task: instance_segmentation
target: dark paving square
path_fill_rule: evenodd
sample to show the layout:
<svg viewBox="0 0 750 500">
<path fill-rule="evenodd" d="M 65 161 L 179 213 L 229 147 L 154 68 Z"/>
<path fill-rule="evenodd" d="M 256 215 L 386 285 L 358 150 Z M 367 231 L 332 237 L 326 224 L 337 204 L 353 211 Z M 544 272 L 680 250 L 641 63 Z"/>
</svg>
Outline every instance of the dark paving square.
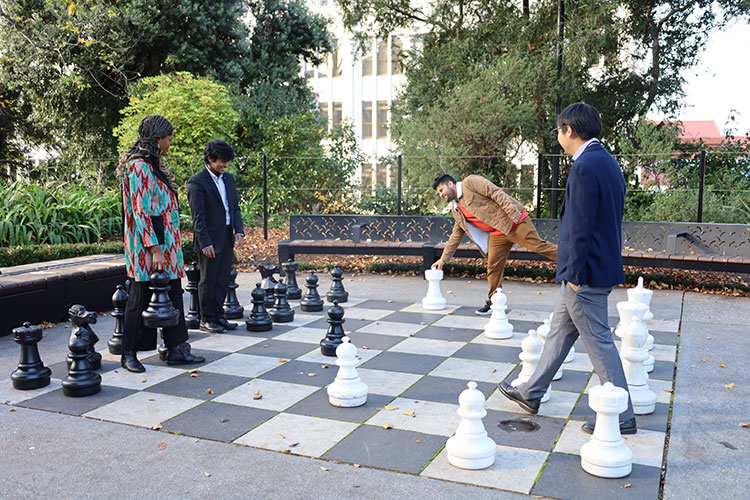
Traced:
<svg viewBox="0 0 750 500">
<path fill-rule="evenodd" d="M 148 390 L 153 392 L 190 398 L 209 400 L 251 380 L 250 378 L 199 371 L 191 374 L 187 372 L 150 387 Z"/>
<path fill-rule="evenodd" d="M 205 361 L 202 363 L 179 365 L 172 365 L 173 368 L 180 368 L 188 370 L 201 367 L 231 353 L 226 352 L 197 349 L 191 349 L 191 354 L 204 357 Z M 156 352 L 150 356 L 144 358 L 138 357 L 145 366 L 148 374 L 148 365 L 168 366 L 165 361 L 162 361 Z"/>
<path fill-rule="evenodd" d="M 674 332 L 650 331 L 649 332 L 654 338 L 654 344 L 671 345 L 677 345 L 678 337 L 678 333 Z"/>
<path fill-rule="evenodd" d="M 473 307 L 462 306 L 453 311 L 453 315 L 464 316 L 472 316 L 481 317 L 477 315 L 476 316 L 475 311 L 482 307 L 485 303 L 477 303 L 477 305 Z M 489 314 L 487 317 L 489 320 Z"/>
<path fill-rule="evenodd" d="M 319 311 L 302 311 L 301 306 L 298 304 L 292 307 L 296 314 L 301 314 L 315 316 L 319 316 L 323 317 L 327 316 L 328 305 L 324 304 L 323 310 Z"/>
<path fill-rule="evenodd" d="M 68 370 L 66 361 L 62 361 L 62 362 L 47 366 L 51 369 L 52 373 L 51 377 L 54 378 L 62 379 L 68 375 Z M 100 374 L 102 374 L 112 370 L 120 368 L 120 363 L 117 361 L 111 361 L 103 359 L 101 363 L 101 368 L 95 371 Z"/>
<path fill-rule="evenodd" d="M 662 432 L 666 432 L 669 410 L 669 405 L 664 403 L 656 403 L 654 413 L 646 415 L 636 415 L 637 428 Z M 596 412 L 589 407 L 588 394 L 583 394 L 580 399 L 570 418 L 576 420 L 594 421 L 596 417 Z"/>
<path fill-rule="evenodd" d="M 329 401 L 327 391 L 324 387 L 317 391 L 285 411 L 289 413 L 326 418 L 344 421 L 363 423 L 394 399 L 392 396 L 388 396 L 373 394 L 368 394 L 367 399 L 365 404 L 359 407 L 343 408 L 331 405 Z"/>
<path fill-rule="evenodd" d="M 548 451 L 552 450 L 557 439 L 564 427 L 566 420 L 536 415 L 527 415 L 516 413 L 492 410 L 487 410 L 487 414 L 483 420 L 487 433 L 497 444 Z"/>
<path fill-rule="evenodd" d="M 519 347 L 502 346 L 486 344 L 473 343 L 469 343 L 454 354 L 454 357 L 459 358 L 480 360 L 496 362 L 516 363 L 520 360 L 518 356 L 521 351 Z"/>
<path fill-rule="evenodd" d="M 103 385 L 100 392 L 95 394 L 83 397 L 69 397 L 64 395 L 61 388 L 28 400 L 18 403 L 18 406 L 45 410 L 73 415 L 81 415 L 88 412 L 134 393 L 137 391 Z"/>
<path fill-rule="evenodd" d="M 660 468 L 633 464 L 631 474 L 626 477 L 618 479 L 609 479 L 593 476 L 584 471 L 580 464 L 580 456 L 557 453 L 552 453 L 537 483 L 530 493 L 534 495 L 565 500 L 606 500 L 658 498 L 661 472 Z M 630 485 L 625 489 L 626 484 Z"/>
<path fill-rule="evenodd" d="M 410 387 L 401 397 L 409 399 L 439 402 L 454 404 L 458 404 L 458 398 L 462 391 L 467 390 L 467 383 L 470 379 L 465 380 L 430 376 L 423 377 Z M 484 394 L 486 399 L 492 393 L 496 386 L 495 384 L 484 382 L 477 382 L 477 389 Z"/>
<path fill-rule="evenodd" d="M 363 368 L 419 374 L 426 374 L 447 358 L 439 356 L 392 352 L 383 352 L 362 365 Z"/>
<path fill-rule="evenodd" d="M 389 335 L 376 334 L 359 332 L 352 332 L 347 334 L 351 342 L 360 349 L 366 347 L 371 349 L 382 350 L 384 351 L 401 342 L 405 338 Z"/>
<path fill-rule="evenodd" d="M 386 316 L 380 320 L 385 321 L 429 325 L 445 316 L 441 314 L 435 314 L 399 311 Z"/>
<path fill-rule="evenodd" d="M 348 317 L 347 313 L 345 312 L 343 328 L 346 333 L 359 329 L 373 322 L 372 320 L 364 320 L 356 319 L 356 313 L 354 317 Z M 318 328 L 327 331 L 329 325 L 326 318 L 321 318 L 305 325 L 306 328 Z"/>
<path fill-rule="evenodd" d="M 415 474 L 419 473 L 436 453 L 442 448 L 446 441 L 445 437 L 395 429 L 387 429 L 364 425 L 355 430 L 321 457 L 326 459 Z"/>
<path fill-rule="evenodd" d="M 246 323 L 243 321 L 237 330 L 232 331 L 227 333 L 242 336 L 260 338 L 269 338 L 286 333 L 296 328 L 297 327 L 276 323 L 272 325 L 272 329 L 264 332 L 255 332 L 247 330 Z"/>
<path fill-rule="evenodd" d="M 273 357 L 278 358 L 294 359 L 315 349 L 316 345 L 308 343 L 270 339 L 260 342 L 237 352 L 244 354 Z M 326 335 L 322 334 L 321 339 Z"/>
<path fill-rule="evenodd" d="M 587 372 L 572 370 L 565 370 L 566 363 L 563 363 L 563 376 L 560 380 L 551 382 L 551 389 L 561 391 L 579 393 L 583 391 L 590 378 L 592 372 Z"/>
<path fill-rule="evenodd" d="M 522 333 L 526 334 L 531 329 L 536 329 L 544 323 L 530 321 L 513 319 L 509 321 L 513 327 L 513 332 L 518 333 Z"/>
<path fill-rule="evenodd" d="M 239 406 L 208 401 L 200 405 L 172 418 L 162 424 L 162 430 L 197 437 L 229 442 L 238 438 L 277 414 L 273 411 Z"/>
<path fill-rule="evenodd" d="M 469 342 L 481 334 L 481 330 L 451 327 L 427 326 L 415 334 L 415 337 L 426 338 L 440 340 L 448 340 L 465 342 Z"/>
<path fill-rule="evenodd" d="M 355 306 L 360 308 L 375 309 L 391 310 L 396 311 L 402 309 L 411 305 L 411 302 L 385 301 L 387 300 L 367 300 Z"/>
<path fill-rule="evenodd" d="M 291 361 L 280 366 L 262 375 L 259 378 L 297 384 L 323 387 L 333 381 L 338 370 L 335 364 L 335 358 L 331 358 L 332 362 L 328 365 L 330 368 L 322 368 L 322 364 L 300 361 Z"/>
<path fill-rule="evenodd" d="M 675 363 L 667 361 L 654 361 L 654 368 L 652 372 L 648 374 L 649 378 L 652 379 L 670 381 L 674 380 L 674 369 Z"/>
</svg>

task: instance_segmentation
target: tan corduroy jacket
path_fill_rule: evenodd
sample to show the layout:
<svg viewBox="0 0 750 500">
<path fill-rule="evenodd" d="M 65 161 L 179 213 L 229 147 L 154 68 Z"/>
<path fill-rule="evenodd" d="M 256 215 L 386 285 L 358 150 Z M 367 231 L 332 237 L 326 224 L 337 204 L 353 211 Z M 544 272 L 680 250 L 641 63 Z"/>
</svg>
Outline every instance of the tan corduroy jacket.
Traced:
<svg viewBox="0 0 750 500">
<path fill-rule="evenodd" d="M 523 205 L 488 180 L 478 175 L 470 175 L 462 180 L 462 196 L 458 201 L 472 214 L 486 224 L 506 234 L 512 229 L 514 219 L 518 218 L 524 209 Z M 459 208 L 453 205 L 452 212 L 455 222 L 451 235 L 441 256 L 442 262 L 449 262 L 465 235 L 470 235 L 465 217 Z M 485 254 L 478 244 L 481 253 Z"/>
</svg>

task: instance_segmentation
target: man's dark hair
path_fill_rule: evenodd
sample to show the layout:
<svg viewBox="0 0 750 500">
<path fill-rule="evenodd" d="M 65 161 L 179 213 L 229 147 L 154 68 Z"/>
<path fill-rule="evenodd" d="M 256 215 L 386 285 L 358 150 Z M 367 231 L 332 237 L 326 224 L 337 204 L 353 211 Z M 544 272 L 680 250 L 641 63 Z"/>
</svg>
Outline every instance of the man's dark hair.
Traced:
<svg viewBox="0 0 750 500">
<path fill-rule="evenodd" d="M 432 186 L 434 190 L 437 190 L 438 186 L 442 184 L 446 184 L 450 182 L 456 183 L 455 179 L 450 175 L 448 174 L 444 174 L 435 178 L 435 179 Z"/>
<path fill-rule="evenodd" d="M 218 139 L 214 139 L 207 144 L 204 150 L 204 162 L 208 163 L 209 158 L 215 161 L 218 159 L 229 162 L 235 158 L 235 153 L 232 147 L 225 141 Z"/>
<path fill-rule="evenodd" d="M 557 119 L 556 126 L 561 127 L 567 126 L 571 127 L 580 138 L 587 141 L 592 138 L 600 139 L 601 135 L 602 123 L 601 118 L 598 112 L 594 107 L 583 102 L 579 102 L 567 106 L 560 114 Z"/>
</svg>

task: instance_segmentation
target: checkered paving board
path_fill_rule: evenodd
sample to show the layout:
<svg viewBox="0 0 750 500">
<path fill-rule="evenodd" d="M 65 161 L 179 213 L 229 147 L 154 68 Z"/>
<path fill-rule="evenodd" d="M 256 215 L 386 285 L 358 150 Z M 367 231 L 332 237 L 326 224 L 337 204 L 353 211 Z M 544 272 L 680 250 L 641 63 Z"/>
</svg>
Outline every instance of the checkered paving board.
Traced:
<svg viewBox="0 0 750 500">
<path fill-rule="evenodd" d="M 552 383 L 551 401 L 542 404 L 538 416 L 528 415 L 496 391 L 497 382 L 514 379 L 520 369 L 520 345 L 528 329 L 538 327 L 550 311 L 509 310 L 508 316 L 516 332 L 510 340 L 490 340 L 481 334 L 488 317 L 476 317 L 472 308 L 451 306 L 440 312 L 423 310 L 419 303 L 377 300 L 351 299 L 346 303 L 345 330 L 359 350 L 359 374 L 370 389 L 366 405 L 356 408 L 339 408 L 329 405 L 325 388 L 336 376 L 335 358 L 322 356 L 318 344 L 327 331 L 326 313 L 303 313 L 297 308 L 293 323 L 275 324 L 270 332 L 252 333 L 243 328 L 223 334 L 210 335 L 192 329 L 189 333 L 194 352 L 206 357 L 206 363 L 181 367 L 167 367 L 154 352 L 138 354 L 148 369 L 145 374 L 132 374 L 119 367 L 119 358 L 103 350 L 102 392 L 88 397 L 70 399 L 62 394 L 59 380 L 67 374 L 64 361 L 53 366 L 53 384 L 35 391 L 14 391 L 9 403 L 265 449 L 547 497 L 567 499 L 606 498 L 654 498 L 658 496 L 678 338 L 678 321 L 665 319 L 646 323 L 656 341 L 652 353 L 656 361 L 648 383 L 658 398 L 654 414 L 637 417 L 638 434 L 623 437 L 635 455 L 632 475 L 616 480 L 591 477 L 580 468 L 580 447 L 591 437 L 580 430 L 581 423 L 596 416 L 588 406 L 587 387 L 598 382 L 580 338 L 576 344 L 575 360 L 564 365 L 563 379 Z M 496 462 L 490 469 L 476 471 L 461 470 L 448 464 L 444 444 L 458 426 L 458 396 L 472 379 L 487 398 L 484 426 L 497 445 Z"/>
</svg>

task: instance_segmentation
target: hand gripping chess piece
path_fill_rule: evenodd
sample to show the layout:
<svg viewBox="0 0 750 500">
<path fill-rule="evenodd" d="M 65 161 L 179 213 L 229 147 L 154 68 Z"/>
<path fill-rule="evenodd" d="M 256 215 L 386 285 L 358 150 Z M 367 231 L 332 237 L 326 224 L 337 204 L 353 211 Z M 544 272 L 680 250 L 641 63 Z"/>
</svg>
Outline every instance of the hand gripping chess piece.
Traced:
<svg viewBox="0 0 750 500">
<path fill-rule="evenodd" d="M 491 298 L 491 305 L 492 313 L 488 321 L 485 325 L 484 334 L 487 338 L 494 339 L 508 339 L 512 337 L 513 331 L 513 326 L 509 323 L 505 311 L 507 308 L 507 297 L 502 293 L 502 289 L 498 288 Z"/>
<path fill-rule="evenodd" d="M 550 332 L 551 323 L 550 319 L 545 319 L 543 323 L 537 330 L 537 335 L 542 342 L 543 347 L 542 351 L 544 350 L 544 346 L 546 346 L 546 339 Z M 564 370 L 562 364 L 551 380 L 555 381 L 559 380 L 562 378 Z"/>
<path fill-rule="evenodd" d="M 528 381 L 535 370 L 541 357 L 541 353 L 543 348 L 543 342 L 538 338 L 536 330 L 530 329 L 527 337 L 522 340 L 522 351 L 519 355 L 519 359 L 523 362 L 521 371 L 517 377 L 510 383 L 514 388 Z M 549 387 L 541 399 L 542 404 L 550 399 L 550 391 Z"/>
<path fill-rule="evenodd" d="M 28 390 L 37 389 L 49 385 L 51 380 L 51 369 L 44 366 L 38 351 L 38 343 L 42 338 L 43 335 L 41 326 L 32 326 L 29 322 L 25 322 L 23 326 L 13 329 L 13 340 L 21 346 L 20 360 L 15 371 L 11 372 L 11 378 L 14 389 L 21 390 Z"/>
<path fill-rule="evenodd" d="M 274 323 L 288 323 L 294 321 L 294 310 L 292 310 L 287 300 L 287 287 L 283 282 L 283 280 L 279 280 L 274 289 L 275 297 L 275 303 L 273 308 L 268 312 Z"/>
<path fill-rule="evenodd" d="M 97 370 L 101 368 L 102 355 L 96 351 L 94 345 L 100 340 L 89 325 L 97 323 L 97 313 L 86 310 L 84 306 L 76 304 L 69 308 L 69 317 L 73 327 L 71 342 L 74 335 L 79 335 L 84 341 L 89 343 L 88 354 L 88 362 L 93 370 Z M 67 361 L 69 369 L 72 361 L 69 355 Z"/>
<path fill-rule="evenodd" d="M 93 370 L 88 358 L 89 354 L 89 349 L 91 345 L 90 340 L 85 337 L 86 329 L 77 328 L 72 334 L 70 338 L 69 345 L 70 354 L 68 356 L 68 374 L 62 381 L 62 388 L 64 396 L 75 397 L 82 397 L 97 393 L 101 390 L 101 376 Z"/>
<path fill-rule="evenodd" d="M 244 307 L 239 303 L 237 295 L 237 288 L 239 287 L 236 282 L 237 272 L 234 268 L 230 272 L 230 280 L 225 300 L 223 304 L 224 317 L 227 319 L 241 319 L 244 315 Z"/>
<path fill-rule="evenodd" d="M 337 375 L 334 381 L 328 386 L 327 391 L 330 404 L 337 407 L 357 407 L 366 403 L 368 392 L 368 387 L 360 378 L 356 370 L 357 358 L 357 348 L 350 342 L 348 336 L 342 337 L 342 343 L 338 345 L 335 352 L 337 359 L 336 363 L 339 367 Z"/>
<path fill-rule="evenodd" d="M 150 284 L 149 288 L 153 294 L 147 307 L 142 313 L 143 322 L 145 326 L 151 328 L 163 328 L 175 326 L 179 323 L 179 310 L 174 307 L 169 297 L 168 292 L 170 288 L 168 273 L 161 271 L 156 271 L 150 275 Z"/>
<path fill-rule="evenodd" d="M 122 341 L 124 325 L 125 306 L 126 306 L 128 298 L 128 294 L 125 289 L 125 285 L 117 285 L 116 290 L 112 297 L 112 302 L 114 309 L 111 315 L 115 320 L 114 332 L 112 338 L 107 342 L 109 353 L 116 355 L 120 355 L 122 350 Z"/>
<path fill-rule="evenodd" d="M 343 270 L 336 264 L 334 264 L 334 268 L 331 272 L 331 287 L 326 295 L 327 302 L 332 302 L 336 301 L 339 303 L 347 302 L 348 298 L 348 292 L 345 291 L 343 284 Z"/>
<path fill-rule="evenodd" d="M 443 270 L 429 269 L 425 271 L 425 278 L 428 282 L 428 290 L 426 295 L 422 300 L 422 308 L 429 310 L 441 310 L 446 308 L 446 300 L 440 290 L 440 282 L 443 278 Z"/>
<path fill-rule="evenodd" d="M 607 478 L 619 478 L 629 475 L 632 469 L 633 453 L 625 444 L 620 434 L 618 415 L 627 409 L 628 399 L 628 392 L 624 389 L 614 386 L 610 381 L 602 385 L 594 386 L 589 391 L 589 405 L 597 413 L 594 431 L 591 440 L 583 445 L 580 451 L 582 468 L 591 475 Z"/>
<path fill-rule="evenodd" d="M 329 325 L 326 335 L 320 342 L 321 349 L 321 353 L 326 356 L 336 356 L 336 350 L 341 343 L 345 333 L 343 328 L 344 318 L 344 308 L 338 305 L 338 301 L 334 301 L 333 306 L 329 308 L 327 313 L 328 317 L 327 321 Z"/>
<path fill-rule="evenodd" d="M 650 302 L 653 295 L 653 291 L 645 288 L 643 277 L 639 277 L 638 280 L 637 286 L 633 288 L 627 289 L 628 301 L 641 303 L 647 306 L 647 311 L 644 316 L 644 320 L 647 321 L 652 320 L 654 316 L 650 310 Z"/>
<path fill-rule="evenodd" d="M 282 269 L 285 275 L 288 290 L 287 297 L 290 300 L 299 300 L 302 296 L 302 292 L 298 285 L 296 278 L 296 272 L 299 268 L 299 264 L 290 258 L 286 263 L 282 263 Z"/>
<path fill-rule="evenodd" d="M 304 282 L 307 290 L 304 297 L 300 302 L 300 309 L 304 312 L 318 312 L 323 310 L 324 303 L 317 290 L 318 286 L 318 278 L 312 270 Z"/>
<path fill-rule="evenodd" d="M 481 419 L 486 415 L 484 395 L 478 390 L 476 382 L 471 381 L 467 383 L 468 388 L 459 395 L 459 408 L 457 412 L 461 419 L 455 435 L 447 440 L 446 444 L 447 458 L 450 464 L 458 468 L 475 470 L 488 468 L 495 462 L 496 450 L 496 443 L 487 434 Z"/>
<path fill-rule="evenodd" d="M 190 298 L 189 303 L 188 312 L 185 317 L 186 324 L 187 328 L 194 329 L 198 329 L 200 325 L 199 288 L 200 276 L 200 267 L 194 260 L 190 266 L 185 266 L 185 273 L 187 277 L 187 284 L 185 287 L 185 291 L 189 293 Z"/>
<path fill-rule="evenodd" d="M 650 335 L 643 319 L 647 308 L 644 304 L 628 301 L 622 301 L 617 303 L 617 309 L 620 317 L 620 321 L 614 333 L 622 340 L 630 324 L 635 316 L 641 318 L 641 325 L 646 331 L 647 338 L 646 345 L 647 352 L 648 350 L 649 336 L 653 346 L 653 337 Z M 647 359 L 643 362 L 643 366 L 646 373 L 653 371 L 655 361 L 653 356 L 649 352 Z M 620 356 L 623 361 L 623 367 L 625 362 L 621 352 Z"/>
<path fill-rule="evenodd" d="M 649 388 L 643 364 L 647 359 L 649 355 L 646 345 L 647 330 L 642 321 L 642 317 L 647 307 L 643 304 L 635 304 L 639 314 L 634 314 L 631 321 L 625 329 L 620 354 L 623 361 L 623 365 L 633 408 L 635 414 L 640 415 L 653 413 L 655 409 L 656 395 Z"/>
<path fill-rule="evenodd" d="M 265 292 L 258 282 L 251 293 L 253 307 L 250 315 L 246 321 L 246 326 L 248 331 L 258 332 L 271 330 L 273 322 L 265 307 Z"/>
</svg>

